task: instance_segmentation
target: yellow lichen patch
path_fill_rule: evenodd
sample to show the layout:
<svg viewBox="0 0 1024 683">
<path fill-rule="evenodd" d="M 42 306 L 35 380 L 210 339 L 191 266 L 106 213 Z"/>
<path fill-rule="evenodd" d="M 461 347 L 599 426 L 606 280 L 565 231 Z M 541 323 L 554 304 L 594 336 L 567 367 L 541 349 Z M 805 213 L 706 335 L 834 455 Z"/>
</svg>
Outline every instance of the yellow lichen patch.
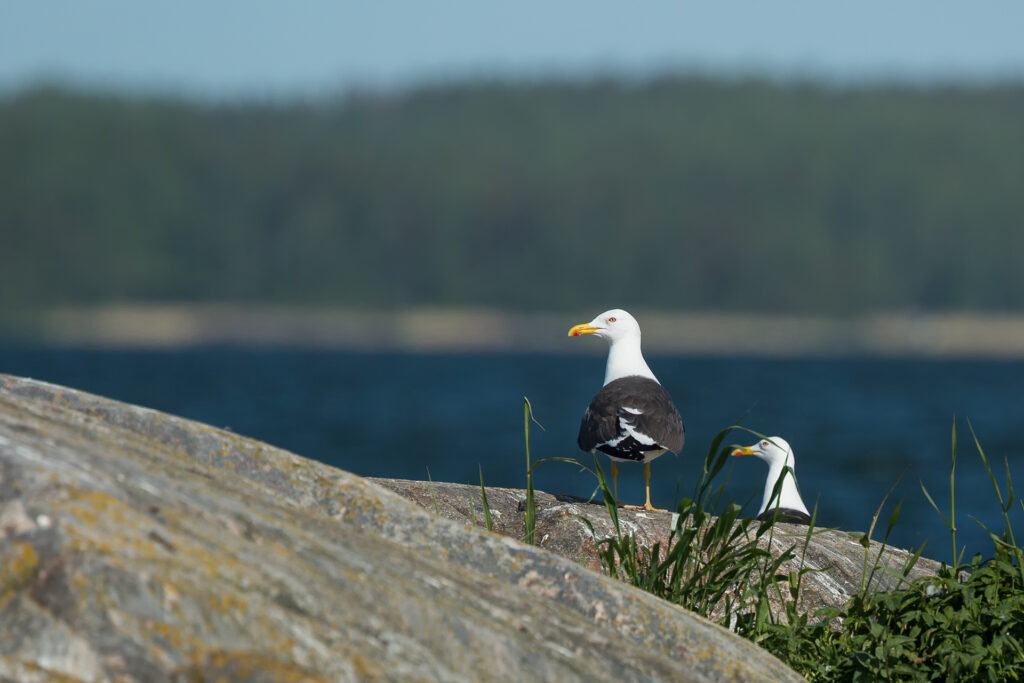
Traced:
<svg viewBox="0 0 1024 683">
<path fill-rule="evenodd" d="M 359 681 L 369 681 L 380 680 L 384 675 L 384 669 L 377 663 L 360 654 L 357 654 L 351 657 L 350 662 Z"/>
<path fill-rule="evenodd" d="M 132 508 L 113 496 L 102 491 L 90 490 L 70 489 L 71 497 L 66 503 L 67 510 L 73 513 L 75 519 L 94 525 L 99 520 L 99 516 L 103 516 L 103 521 L 112 521 L 118 523 L 128 523 L 130 518 L 135 518 L 137 514 Z"/>
<path fill-rule="evenodd" d="M 205 643 L 203 639 L 197 635 L 197 630 L 190 623 L 183 628 L 161 621 L 147 620 L 143 622 L 147 631 L 165 644 L 167 649 L 172 652 L 194 652 L 204 647 Z"/>
<path fill-rule="evenodd" d="M 175 585 L 162 578 L 158 577 L 156 580 L 156 586 L 161 597 L 163 609 L 169 614 L 174 613 L 180 604 L 181 597 L 181 593 Z"/>
<path fill-rule="evenodd" d="M 16 542 L 0 559 L 0 606 L 6 604 L 10 597 L 27 586 L 35 575 L 39 564 L 39 559 L 34 547 L 30 543 Z"/>
<path fill-rule="evenodd" d="M 243 611 L 248 609 L 248 602 L 244 599 L 230 593 L 224 593 L 217 595 L 211 595 L 209 599 L 210 606 L 215 610 L 221 612 L 230 612 Z"/>
<path fill-rule="evenodd" d="M 162 563 L 176 559 L 192 567 L 202 568 L 214 575 L 223 575 L 224 571 L 234 566 L 230 557 L 213 551 L 219 545 L 211 536 L 209 546 L 186 535 L 173 534 L 167 529 L 155 534 L 152 518 L 133 508 L 115 497 L 100 491 L 76 491 L 56 509 L 74 531 L 68 547 L 78 552 L 96 552 L 129 561 L 136 567 L 139 561 Z M 169 509 L 163 509 L 164 515 L 171 519 L 177 519 Z"/>
<path fill-rule="evenodd" d="M 55 512 L 60 513 L 66 524 L 74 529 L 74 535 L 69 545 L 76 550 L 85 552 L 90 551 L 111 555 L 123 555 L 138 560 L 153 560 L 162 557 L 166 551 L 153 540 L 147 533 L 151 520 L 114 496 L 100 491 L 73 491 L 70 498 L 57 506 Z"/>
<path fill-rule="evenodd" d="M 13 656 L 0 655 L 0 670 L 7 676 L 6 680 L 22 681 L 26 683 L 82 683 L 82 679 L 42 666 L 35 662 L 20 660 Z"/>
<path fill-rule="evenodd" d="M 217 650 L 205 653 L 194 658 L 193 663 L 187 670 L 178 672 L 184 680 L 195 681 L 232 681 L 256 679 L 277 681 L 283 683 L 325 683 L 328 679 L 293 662 L 277 659 L 261 652 L 229 650 Z"/>
</svg>

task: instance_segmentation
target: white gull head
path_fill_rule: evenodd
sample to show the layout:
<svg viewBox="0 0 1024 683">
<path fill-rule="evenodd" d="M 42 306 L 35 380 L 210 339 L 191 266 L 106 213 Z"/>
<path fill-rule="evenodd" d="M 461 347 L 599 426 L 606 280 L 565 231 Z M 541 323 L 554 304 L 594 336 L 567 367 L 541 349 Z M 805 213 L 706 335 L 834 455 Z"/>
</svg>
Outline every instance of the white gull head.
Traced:
<svg viewBox="0 0 1024 683">
<path fill-rule="evenodd" d="M 569 331 L 569 336 L 577 336 L 590 334 L 609 341 L 609 351 L 604 384 L 629 376 L 642 376 L 658 381 L 646 363 L 641 352 L 641 330 L 635 318 L 623 309 L 613 309 L 600 314 L 590 322 L 573 326 Z"/>
<path fill-rule="evenodd" d="M 772 508 L 786 508 L 810 514 L 800 496 L 795 479 L 795 460 L 791 446 L 781 437 L 773 436 L 762 440 L 752 446 L 734 449 L 732 456 L 754 455 L 769 464 L 769 472 L 766 480 L 762 503 L 757 515 L 759 516 L 767 510 L 770 503 Z M 784 474 L 784 478 L 777 500 L 771 497 L 779 478 Z"/>
</svg>

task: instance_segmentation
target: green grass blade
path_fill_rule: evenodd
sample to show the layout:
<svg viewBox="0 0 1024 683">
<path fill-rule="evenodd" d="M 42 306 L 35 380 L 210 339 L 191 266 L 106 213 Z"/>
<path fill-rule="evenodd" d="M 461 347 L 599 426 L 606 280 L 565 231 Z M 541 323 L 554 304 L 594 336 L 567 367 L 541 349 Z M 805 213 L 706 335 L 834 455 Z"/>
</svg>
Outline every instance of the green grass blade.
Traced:
<svg viewBox="0 0 1024 683">
<path fill-rule="evenodd" d="M 530 424 L 532 417 L 532 408 L 528 398 L 523 396 L 524 430 L 527 482 L 524 519 L 525 533 L 525 542 L 532 545 L 536 545 L 536 512 L 532 474 L 530 447 Z"/>
<path fill-rule="evenodd" d="M 874 575 L 882 556 L 882 552 L 885 546 L 884 541 L 873 563 L 872 569 L 868 572 L 868 565 L 870 542 L 879 518 L 886 502 L 891 495 L 902 478 L 902 473 L 900 476 L 885 495 L 880 503 L 873 516 L 868 532 L 861 540 L 861 544 L 865 549 L 861 586 L 862 598 L 866 599 L 871 579 Z"/>
<path fill-rule="evenodd" d="M 933 499 L 930 495 L 922 481 L 920 483 L 922 491 L 928 501 L 947 527 L 952 530 L 952 526 L 949 520 L 941 511 Z"/>
<path fill-rule="evenodd" d="M 1009 466 L 1008 458 L 1004 456 L 1004 463 L 1006 480 L 1008 492 L 1006 505 L 1005 506 L 1005 511 L 1008 511 L 1016 497 L 1014 491 L 1012 483 L 1012 478 Z"/>
<path fill-rule="evenodd" d="M 953 569 L 955 574 L 959 565 L 959 559 L 956 552 L 956 545 L 955 500 L 955 476 L 957 457 L 957 439 L 956 420 L 954 416 L 952 428 L 951 443 L 951 457 L 952 461 L 951 465 L 950 482 L 950 516 L 948 525 L 950 530 L 951 541 L 951 545 L 953 556 Z"/>
<path fill-rule="evenodd" d="M 435 510 L 435 514 L 440 515 L 438 498 L 437 497 L 436 492 L 428 466 L 426 469 L 428 477 L 428 481 Z"/>
<path fill-rule="evenodd" d="M 580 472 L 587 471 L 593 473 L 589 468 L 583 465 L 577 460 L 573 458 L 563 457 L 550 457 L 537 460 L 532 463 L 531 472 L 537 468 L 540 464 L 550 462 L 561 462 L 574 465 L 580 467 Z"/>
<path fill-rule="evenodd" d="M 480 484 L 481 490 L 481 496 L 485 525 L 488 531 L 491 531 L 493 527 L 491 512 L 488 501 L 482 473 L 482 466 L 478 465 L 479 469 Z"/>
<path fill-rule="evenodd" d="M 597 454 L 594 455 L 595 467 L 595 471 L 598 477 L 599 487 L 602 493 L 605 505 L 617 534 L 620 535 L 620 529 L 617 502 L 608 484 L 607 480 L 599 463 Z"/>
</svg>

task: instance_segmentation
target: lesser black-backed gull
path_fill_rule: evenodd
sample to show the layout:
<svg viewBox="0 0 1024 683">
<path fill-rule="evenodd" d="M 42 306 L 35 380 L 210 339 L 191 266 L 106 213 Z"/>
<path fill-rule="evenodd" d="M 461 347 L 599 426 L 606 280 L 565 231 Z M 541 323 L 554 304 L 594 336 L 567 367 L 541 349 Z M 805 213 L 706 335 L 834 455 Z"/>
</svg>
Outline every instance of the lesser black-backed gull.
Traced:
<svg viewBox="0 0 1024 683">
<path fill-rule="evenodd" d="M 756 517 L 761 520 L 775 516 L 780 521 L 806 524 L 810 524 L 810 515 L 799 493 L 795 476 L 795 462 L 792 449 L 788 443 L 780 437 L 775 436 L 764 439 L 749 447 L 738 448 L 731 452 L 733 456 L 753 455 L 768 463 L 769 471 L 766 480 L 761 506 Z M 773 497 L 773 492 L 781 476 L 783 480 L 777 497 Z"/>
<path fill-rule="evenodd" d="M 635 318 L 623 309 L 613 309 L 599 315 L 589 323 L 576 325 L 569 330 L 569 336 L 592 335 L 608 340 L 609 346 L 604 384 L 593 398 L 582 419 L 577 443 L 583 451 L 600 451 L 611 457 L 614 494 L 618 503 L 616 461 L 644 462 L 646 501 L 643 506 L 623 506 L 654 511 L 650 498 L 650 461 L 668 451 L 679 454 L 684 444 L 684 424 L 670 396 L 647 365 L 641 353 L 641 330 Z"/>
</svg>

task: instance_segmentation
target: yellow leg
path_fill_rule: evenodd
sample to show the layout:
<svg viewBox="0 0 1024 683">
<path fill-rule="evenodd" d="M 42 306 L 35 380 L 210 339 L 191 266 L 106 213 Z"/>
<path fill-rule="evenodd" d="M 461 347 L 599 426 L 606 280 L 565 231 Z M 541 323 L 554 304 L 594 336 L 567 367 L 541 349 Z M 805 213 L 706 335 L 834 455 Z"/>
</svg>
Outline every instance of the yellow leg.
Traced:
<svg viewBox="0 0 1024 683">
<path fill-rule="evenodd" d="M 617 478 L 618 472 L 616 464 L 613 459 L 611 462 L 611 472 L 613 480 L 613 494 L 615 502 L 617 507 L 621 507 L 618 500 L 617 491 Z"/>
<path fill-rule="evenodd" d="M 645 476 L 646 501 L 643 506 L 635 506 L 631 505 L 621 506 L 630 509 L 642 509 L 648 511 L 655 511 L 664 512 L 668 510 L 654 508 L 650 500 L 650 462 L 646 463 L 644 472 Z"/>
<path fill-rule="evenodd" d="M 644 471 L 645 481 L 646 501 L 644 506 L 644 510 L 653 511 L 656 509 L 651 505 L 650 494 L 650 463 L 646 462 Z"/>
</svg>

